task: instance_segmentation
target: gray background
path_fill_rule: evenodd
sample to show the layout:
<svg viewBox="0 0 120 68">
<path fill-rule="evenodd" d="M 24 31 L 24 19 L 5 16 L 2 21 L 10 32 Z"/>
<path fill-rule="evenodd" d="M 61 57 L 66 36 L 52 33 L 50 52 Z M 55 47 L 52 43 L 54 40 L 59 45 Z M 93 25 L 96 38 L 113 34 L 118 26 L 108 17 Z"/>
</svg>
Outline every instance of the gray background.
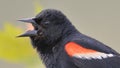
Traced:
<svg viewBox="0 0 120 68">
<path fill-rule="evenodd" d="M 58 9 L 62 11 L 70 20 L 76 27 L 79 31 L 94 38 L 95 38 L 100 41 L 106 44 L 114 49 L 119 52 L 120 52 L 120 33 L 120 0 L 39 0 L 38 2 L 40 3 L 43 8 L 43 9 L 52 8 Z M 34 11 L 34 4 L 35 0 L 0 0 L 0 25 L 2 29 L 2 27 L 4 22 L 8 21 L 17 25 L 17 26 L 20 25 L 22 27 L 24 27 L 23 23 L 18 22 L 15 20 L 22 18 L 31 17 L 35 16 Z M 10 65 L 12 64 L 5 63 L 1 61 L 0 66 L 0 68 L 3 66 L 6 66 L 3 64 L 7 64 Z M 17 65 L 21 68 L 22 68 L 21 65 Z M 8 67 L 2 67 L 5 68 L 9 68 L 10 66 Z"/>
</svg>

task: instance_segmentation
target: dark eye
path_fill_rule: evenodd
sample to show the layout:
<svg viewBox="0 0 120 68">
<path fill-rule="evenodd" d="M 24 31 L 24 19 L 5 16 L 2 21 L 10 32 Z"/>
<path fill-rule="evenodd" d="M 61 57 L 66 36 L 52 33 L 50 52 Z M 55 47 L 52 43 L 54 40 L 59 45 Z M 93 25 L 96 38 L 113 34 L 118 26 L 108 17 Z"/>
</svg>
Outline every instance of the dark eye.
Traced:
<svg viewBox="0 0 120 68">
<path fill-rule="evenodd" d="M 49 21 L 43 21 L 41 24 L 42 27 L 47 28 L 50 23 Z"/>
<path fill-rule="evenodd" d="M 47 21 L 43 23 L 45 24 L 46 25 L 47 25 L 51 22 Z"/>
</svg>

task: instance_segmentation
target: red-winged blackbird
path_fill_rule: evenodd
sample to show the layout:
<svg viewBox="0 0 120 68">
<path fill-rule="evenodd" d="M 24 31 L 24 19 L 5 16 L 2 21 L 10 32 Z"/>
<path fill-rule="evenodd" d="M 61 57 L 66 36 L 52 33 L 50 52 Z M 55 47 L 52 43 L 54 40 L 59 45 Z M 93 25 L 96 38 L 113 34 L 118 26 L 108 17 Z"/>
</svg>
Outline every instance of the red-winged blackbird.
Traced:
<svg viewBox="0 0 120 68">
<path fill-rule="evenodd" d="M 33 25 L 34 29 L 35 30 L 30 30 L 23 34 L 18 37 L 30 37 L 31 41 L 32 41 L 32 45 L 36 48 L 42 59 L 46 67 L 47 68 L 120 68 L 120 54 L 118 53 L 114 50 L 102 43 L 96 40 L 81 33 L 74 27 L 64 14 L 57 10 L 53 9 L 46 9 L 39 13 L 36 17 L 29 19 L 19 20 L 19 21 L 31 23 Z"/>
</svg>

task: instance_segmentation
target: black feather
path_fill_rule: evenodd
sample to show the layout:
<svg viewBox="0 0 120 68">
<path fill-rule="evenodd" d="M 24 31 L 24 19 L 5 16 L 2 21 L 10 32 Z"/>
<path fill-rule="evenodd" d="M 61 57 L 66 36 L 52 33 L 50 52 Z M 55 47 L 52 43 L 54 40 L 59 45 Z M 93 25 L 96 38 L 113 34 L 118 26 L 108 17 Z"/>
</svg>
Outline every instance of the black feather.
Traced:
<svg viewBox="0 0 120 68">
<path fill-rule="evenodd" d="M 38 34 L 37 36 L 31 36 L 31 41 L 34 47 L 38 49 L 37 50 L 46 66 L 46 68 L 120 68 L 120 57 L 116 57 L 119 56 L 119 53 L 118 53 L 114 50 L 100 42 L 81 33 L 74 27 L 64 14 L 60 11 L 53 9 L 46 9 L 39 13 L 34 19 L 34 20 L 37 24 L 39 27 L 39 28 L 34 27 Z M 111 53 L 117 56 L 115 57 L 110 58 L 99 60 L 101 59 L 97 59 L 89 60 L 88 59 L 84 60 L 73 57 L 70 57 L 66 52 L 64 48 L 66 43 L 70 42 L 71 41 L 75 42 L 82 45 L 83 45 L 83 47 L 92 49 L 96 50 L 100 52 L 107 53 Z M 42 35 L 39 34 L 42 33 Z"/>
</svg>

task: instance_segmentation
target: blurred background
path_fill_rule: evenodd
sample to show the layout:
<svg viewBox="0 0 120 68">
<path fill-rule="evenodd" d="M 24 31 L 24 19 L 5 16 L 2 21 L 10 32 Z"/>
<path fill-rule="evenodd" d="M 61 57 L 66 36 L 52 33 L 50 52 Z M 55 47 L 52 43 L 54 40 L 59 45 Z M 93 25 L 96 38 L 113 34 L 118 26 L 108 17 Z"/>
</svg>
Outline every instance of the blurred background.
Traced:
<svg viewBox="0 0 120 68">
<path fill-rule="evenodd" d="M 71 0 L 0 0 L 0 68 L 44 68 L 44 67 L 36 52 L 36 50 L 32 48 L 29 38 L 17 38 L 15 37 L 25 31 L 26 27 L 26 24 L 17 21 L 18 19 L 32 17 L 34 16 L 43 9 L 52 8 L 60 10 L 65 14 L 76 27 L 80 32 L 97 39 L 98 40 L 111 47 L 120 53 L 120 30 L 120 0 L 73 0 L 75 1 Z"/>
</svg>

